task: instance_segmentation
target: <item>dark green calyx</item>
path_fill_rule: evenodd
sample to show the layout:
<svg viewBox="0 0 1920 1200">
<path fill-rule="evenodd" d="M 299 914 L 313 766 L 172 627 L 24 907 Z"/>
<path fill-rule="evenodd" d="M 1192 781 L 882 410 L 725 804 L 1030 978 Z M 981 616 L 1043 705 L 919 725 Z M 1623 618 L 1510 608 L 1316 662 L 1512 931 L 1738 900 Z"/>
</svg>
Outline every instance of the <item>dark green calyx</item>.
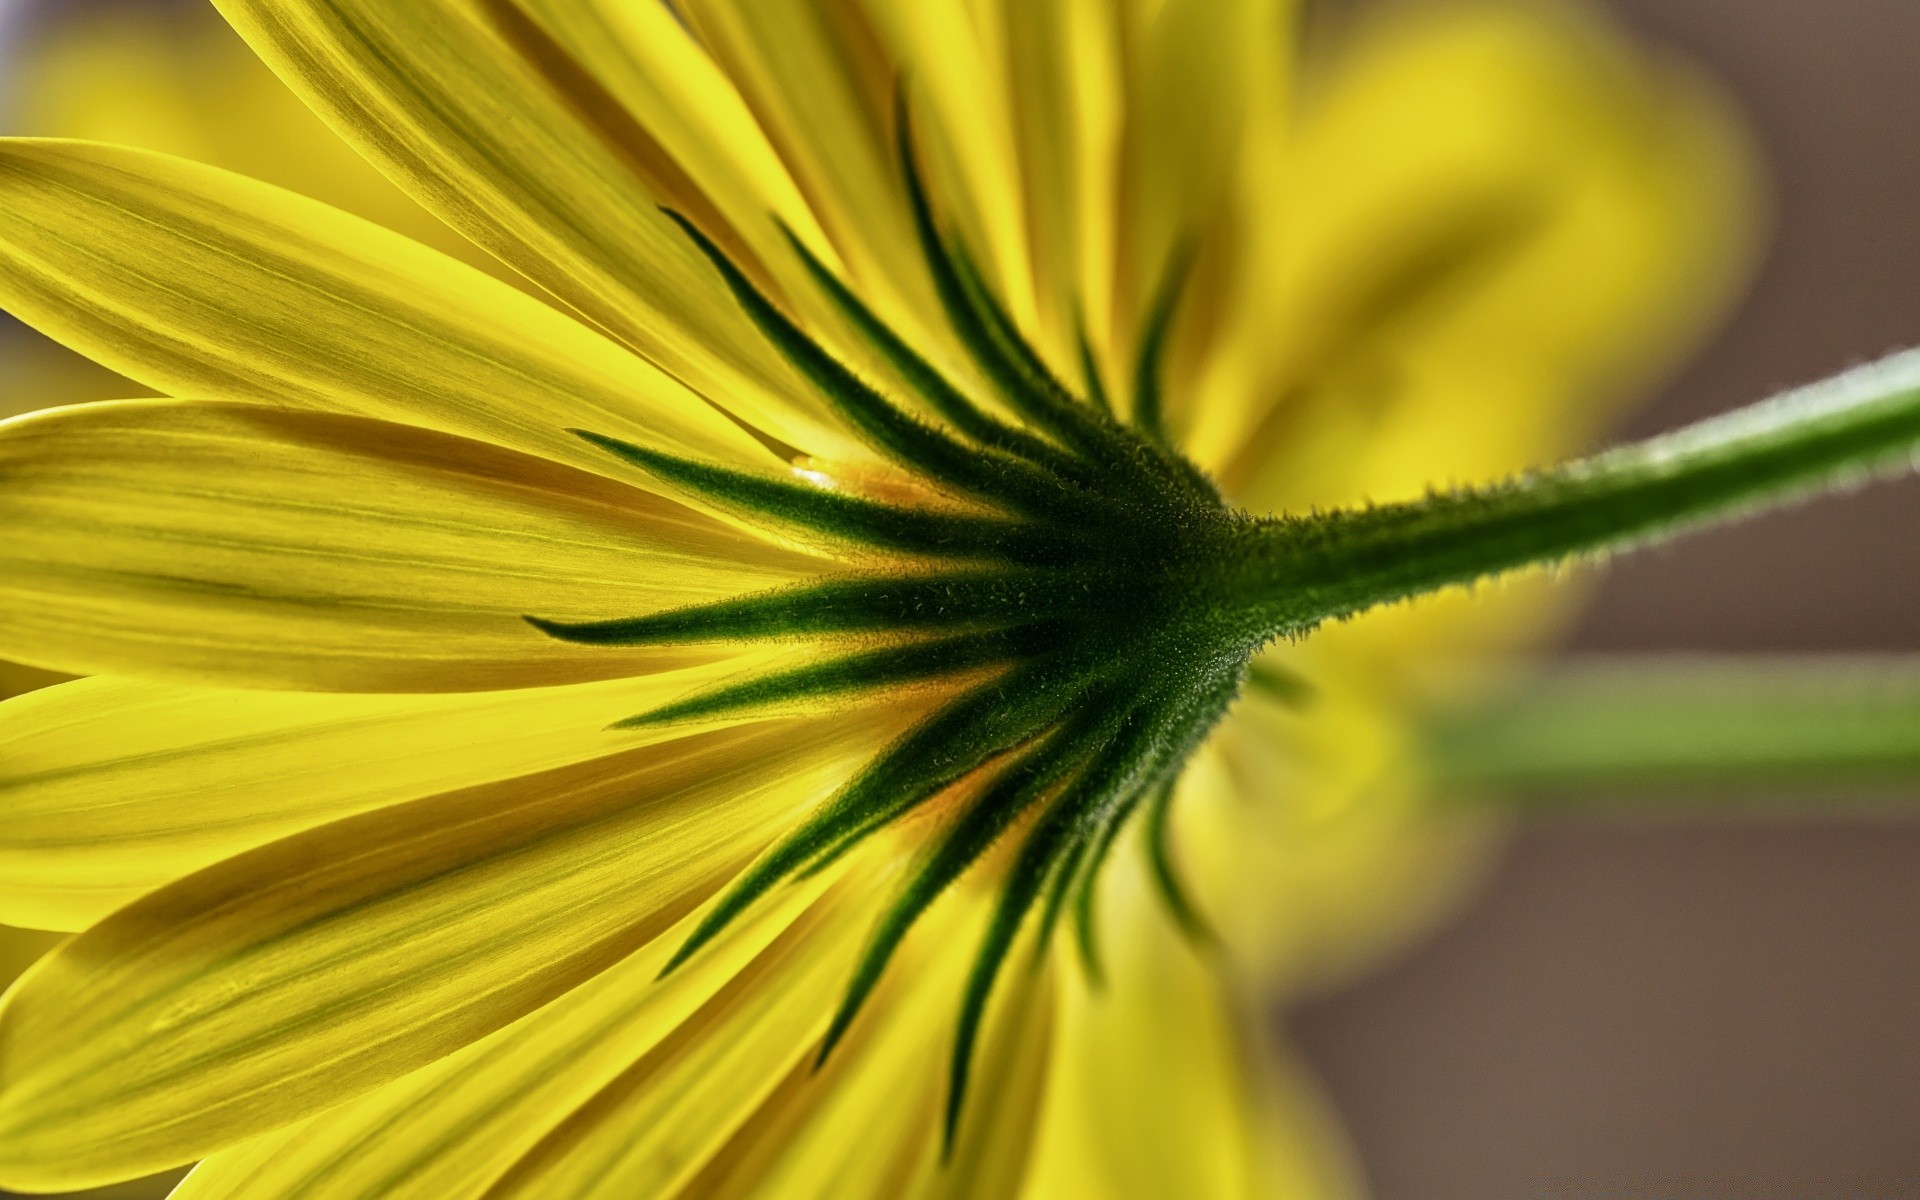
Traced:
<svg viewBox="0 0 1920 1200">
<path fill-rule="evenodd" d="M 749 867 L 710 906 L 662 972 L 672 972 L 777 886 L 821 869 L 913 814 L 932 830 L 871 935 L 822 1043 L 822 1059 L 841 1041 L 930 904 L 972 872 L 998 885 L 957 1012 L 946 1130 L 952 1143 L 975 1047 L 1002 969 L 1024 937 L 1036 962 L 1068 918 L 1090 977 L 1102 977 L 1097 899 L 1102 867 L 1136 815 L 1149 874 L 1172 919 L 1199 944 L 1211 939 L 1205 914 L 1183 875 L 1171 817 L 1180 769 L 1249 680 L 1267 698 L 1311 712 L 1313 684 L 1251 659 L 1267 643 L 1373 607 L 1516 568 L 1614 549 L 1885 465 L 1920 444 L 1920 360 L 1908 358 L 1660 440 L 1493 485 L 1366 509 L 1260 520 L 1236 510 L 1175 447 L 1178 411 L 1163 393 L 1165 357 L 1178 329 L 1185 256 L 1166 269 L 1129 369 L 1105 372 L 1082 330 L 1050 357 L 1029 341 L 977 261 L 944 224 L 918 164 L 902 109 L 901 174 L 924 261 L 925 281 L 972 373 L 962 380 L 888 325 L 816 252 L 792 236 L 796 274 L 852 342 L 843 356 L 759 285 L 694 223 L 675 215 L 751 321 L 794 371 L 902 483 L 883 497 L 818 485 L 790 470 L 697 462 L 583 430 L 578 435 L 694 502 L 835 550 L 847 569 L 806 583 L 704 605 L 583 622 L 526 619 L 551 637 L 598 646 L 787 641 L 817 648 L 813 661 L 705 690 L 619 722 L 617 728 L 752 717 L 803 706 L 890 700 L 905 688 L 931 695 L 924 715 Z"/>
</svg>

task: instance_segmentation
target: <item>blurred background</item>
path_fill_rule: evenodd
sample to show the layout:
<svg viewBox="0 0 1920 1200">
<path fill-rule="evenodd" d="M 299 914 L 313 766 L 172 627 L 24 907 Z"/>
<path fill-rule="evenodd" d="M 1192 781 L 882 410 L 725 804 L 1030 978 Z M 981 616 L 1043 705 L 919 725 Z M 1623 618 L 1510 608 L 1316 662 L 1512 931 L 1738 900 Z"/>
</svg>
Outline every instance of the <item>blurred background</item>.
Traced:
<svg viewBox="0 0 1920 1200">
<path fill-rule="evenodd" d="M 1532 826 L 1520 836 L 1469 911 L 1362 982 L 1285 1018 L 1345 1119 L 1380 1200 L 1471 1200 L 1526 1196 L 1920 1196 L 1920 824 L 1798 820 L 1649 826 L 1581 819 Z M 1630 422 L 1625 433 L 1647 435 L 1920 340 L 1920 4 L 1910 0 L 1613 0 L 1605 6 L 1630 27 L 1702 65 L 1731 91 L 1760 136 L 1774 177 L 1775 229 L 1756 286 L 1703 354 Z M 1573 651 L 1880 651 L 1920 649 L 1920 485 L 1912 480 L 1818 503 L 1626 559 L 1612 568 L 1571 641 Z"/>
<path fill-rule="evenodd" d="M 1525 1196 L 1920 1196 L 1920 1021 L 1920 823 L 1785 818 L 1734 825 L 1697 820 L 1655 826 L 1570 818 L 1529 826 L 1469 910 L 1362 982 L 1317 998 L 1282 1019 L 1348 1125 L 1379 1200 L 1471 1200 Z M 1709 69 L 1745 109 L 1771 162 L 1776 227 L 1756 286 L 1705 352 L 1623 431 L 1649 434 L 1920 340 L 1920 88 L 1914 79 L 1920 17 L 1917 0 L 1610 0 L 1619 21 Z M 1920 651 L 1920 484 L 1908 481 L 1702 536 L 1677 551 L 1641 553 L 1612 569 L 1572 640 L 1572 651 Z M 13 356 L 0 376 L 0 412 L 30 404 L 40 371 L 73 367 Z M 344 160 L 303 190 L 334 197 L 364 185 Z M 15 23 L 27 4 L 0 0 L 0 31 Z M 154 137 L 164 144 L 176 114 L 154 112 Z M 40 681 L 0 678 L 0 691 Z"/>
</svg>

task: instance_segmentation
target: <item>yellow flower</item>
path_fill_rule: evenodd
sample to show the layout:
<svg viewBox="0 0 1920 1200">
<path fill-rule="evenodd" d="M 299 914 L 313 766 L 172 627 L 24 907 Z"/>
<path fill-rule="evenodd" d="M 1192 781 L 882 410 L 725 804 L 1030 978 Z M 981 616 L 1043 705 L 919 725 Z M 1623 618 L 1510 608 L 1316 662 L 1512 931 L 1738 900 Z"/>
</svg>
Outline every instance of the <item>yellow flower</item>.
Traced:
<svg viewBox="0 0 1920 1200">
<path fill-rule="evenodd" d="M 1326 1118 L 1244 1019 L 1260 996 L 1342 970 L 1417 920 L 1454 884 L 1476 838 L 1422 810 L 1408 731 L 1435 683 L 1545 627 L 1538 587 L 1425 602 L 1268 646 L 1389 595 L 1276 608 L 1268 583 L 1319 552 L 1313 529 L 1243 515 L 1405 499 L 1556 458 L 1592 437 L 1615 395 L 1683 344 L 1727 286 L 1743 242 L 1744 159 L 1713 101 L 1687 74 L 1638 60 L 1577 12 L 1508 3 L 1392 10 L 1300 54 L 1275 0 L 590 3 L 586 0 L 221 0 L 220 9 L 294 91 L 419 204 L 523 275 L 520 288 L 340 209 L 181 158 L 89 141 L 0 143 L 0 306 L 164 398 L 61 407 L 0 426 L 0 657 L 88 677 L 5 702 L 0 920 L 81 933 L 30 970 L 0 1008 L 0 1185 L 46 1189 L 101 1183 L 204 1158 L 180 1196 L 1299 1196 L 1352 1187 Z M 270 144 L 249 170 L 294 176 L 324 152 Z M 377 189 L 338 202 L 404 222 Z"/>
</svg>

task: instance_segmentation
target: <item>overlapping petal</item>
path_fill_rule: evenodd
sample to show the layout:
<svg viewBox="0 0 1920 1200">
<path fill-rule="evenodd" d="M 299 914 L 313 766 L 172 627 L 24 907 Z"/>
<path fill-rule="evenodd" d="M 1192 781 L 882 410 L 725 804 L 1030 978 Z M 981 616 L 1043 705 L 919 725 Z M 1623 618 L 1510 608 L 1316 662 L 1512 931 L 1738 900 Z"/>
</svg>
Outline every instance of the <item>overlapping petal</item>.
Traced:
<svg viewBox="0 0 1920 1200">
<path fill-rule="evenodd" d="M 862 5 L 805 3 L 766 6 L 731 0 L 692 0 L 676 6 L 706 49 L 734 83 L 795 180 L 867 303 L 921 344 L 952 347 L 937 318 L 938 304 L 918 246 L 896 156 L 891 121 L 898 80 L 897 64 Z"/>
<path fill-rule="evenodd" d="M 1266 267 L 1248 263 L 1229 222 L 1238 182 L 1247 171 L 1284 150 L 1284 119 L 1296 58 L 1293 0 L 1243 0 L 1224 4 L 1206 0 L 1163 0 L 1122 6 L 1128 15 L 1127 120 L 1118 168 L 1119 218 L 1114 249 L 1113 290 L 1103 317 L 1118 377 L 1130 381 L 1133 354 L 1150 322 L 1156 297 L 1183 266 L 1204 276 L 1187 280 L 1189 295 L 1207 296 L 1220 288 L 1204 274 Z M 1199 305 L 1202 325 L 1220 317 L 1216 300 Z M 1190 386 L 1178 371 L 1168 383 L 1178 393 Z"/>
<path fill-rule="evenodd" d="M 182 1200 L 218 1200 L 266 1194 L 434 1200 L 484 1196 L 772 1195 L 821 1198 L 995 1197 L 1015 1194 L 1026 1167 L 1051 1044 L 1053 972 L 1024 973 L 998 1014 L 984 1050 L 982 1080 L 1000 1101 L 969 1116 L 953 1159 L 943 1163 L 938 1134 L 943 1075 L 927 1068 L 947 1042 L 946 1019 L 964 974 L 965 958 L 948 951 L 979 915 L 978 894 L 942 905 L 832 1058 L 817 1070 L 810 1058 L 859 934 L 872 921 L 897 844 L 861 856 L 830 885 L 820 876 L 794 887 L 661 984 L 653 977 L 675 937 L 671 933 L 565 997 L 459 1053 L 339 1108 L 210 1157 L 181 1191 Z"/>
<path fill-rule="evenodd" d="M 1059 361 L 1073 363 L 1080 335 L 1103 361 L 1115 361 L 1125 350 L 1111 345 L 1120 195 L 1118 186 L 1127 82 L 1123 52 L 1127 40 L 1121 7 L 1101 0 L 1068 0 L 1044 4 L 1002 0 L 998 17 L 1005 27 L 1009 83 L 1027 216 L 1039 343 Z"/>
<path fill-rule="evenodd" d="M 565 433 L 573 426 L 720 461 L 771 461 L 754 441 L 689 390 L 579 322 L 472 268 L 346 213 L 243 177 L 151 152 L 80 142 L 11 140 L 0 143 L 0 305 L 56 338 L 131 377 L 172 395 L 328 409 L 433 427 L 604 470 L 608 462 Z"/>
<path fill-rule="evenodd" d="M 696 249 L 660 209 L 700 201 L 694 215 L 718 219 L 722 212 L 673 150 L 690 148 L 726 125 L 727 144 L 707 146 L 709 160 L 721 160 L 751 141 L 736 119 L 717 109 L 706 118 L 650 127 L 536 18 L 512 0 L 438 0 L 399 6 L 374 0 L 222 0 L 219 7 L 276 72 L 344 137 L 428 208 L 691 388 L 759 429 L 815 454 L 857 458 L 858 450 L 752 328 Z M 710 74 L 684 88 L 695 68 L 682 64 L 677 79 L 663 72 L 648 78 L 664 99 L 692 101 L 703 86 L 729 104 Z M 767 170 L 764 157 L 748 148 L 751 165 L 728 164 L 751 173 Z M 713 232 L 729 241 L 740 237 L 723 226 Z"/>
<path fill-rule="evenodd" d="M 1334 1200 L 1359 1194 L 1332 1123 L 1304 1078 L 1279 1078 L 1277 1056 L 1255 1032 L 1258 1010 L 1240 1011 L 1240 1001 L 1226 989 L 1220 967 L 1173 925 L 1148 879 L 1142 848 L 1130 837 L 1101 883 L 1107 986 L 1096 989 L 1082 975 L 1068 975 L 1041 1134 L 1025 1197 L 1152 1200 L 1171 1195 L 1218 1197 L 1224 1200 Z"/>
<path fill-rule="evenodd" d="M 358 695 L 233 691 L 112 678 L 82 679 L 0 704 L 0 923 L 79 930 L 148 891 L 223 858 L 304 829 L 384 805 L 541 771 L 681 735 L 672 725 L 609 733 L 609 723 L 768 662 L 769 655 L 755 652 L 696 668 L 568 687 L 434 695 Z"/>
<path fill-rule="evenodd" d="M 555 641 L 525 624 L 526 613 L 576 620 L 646 612 L 721 597 L 792 578 L 814 565 L 659 496 L 558 464 L 445 434 L 356 417 L 239 405 L 137 400 L 56 410 L 12 420 L 0 433 L 0 655 L 78 673 L 121 673 L 244 686 L 353 691 L 489 690 L 643 673 L 683 664 L 709 652 L 675 648 L 608 652 Z"/>
<path fill-rule="evenodd" d="M 844 885 L 824 899 L 825 878 L 791 888 L 716 940 L 702 955 L 662 981 L 656 974 L 692 924 L 690 919 L 572 992 L 477 1043 L 347 1104 L 213 1155 L 196 1170 L 179 1194 L 181 1200 L 218 1200 L 311 1194 L 386 1200 L 455 1200 L 482 1195 L 555 1127 L 705 1011 L 718 992 L 792 962 L 796 948 L 819 948 L 862 904 Z"/>
<path fill-rule="evenodd" d="M 1689 72 L 1632 54 L 1605 24 L 1565 8 L 1482 0 L 1458 5 L 1386 7 L 1329 49 L 1303 92 L 1291 135 L 1264 121 L 1242 159 L 1240 281 L 1202 376 L 1186 394 L 1189 451 L 1255 509 L 1399 498 L 1442 478 L 1480 478 L 1556 457 L 1587 443 L 1609 410 L 1599 400 L 1624 394 L 1693 338 L 1739 276 L 1752 238 L 1752 170 L 1741 135 L 1719 99 Z"/>
<path fill-rule="evenodd" d="M 174 155 L 271 183 L 343 209 L 509 279 L 519 275 L 415 204 L 293 95 L 210 5 L 115 4 L 55 6 L 19 31 L 10 43 L 8 124 L 10 133 L 113 143 Z"/>
<path fill-rule="evenodd" d="M 845 722 L 831 738 L 800 721 L 704 734 L 567 768 L 360 814 L 240 855 L 149 895 L 81 935 L 35 966 L 0 1004 L 0 1184 L 75 1187 L 186 1162 L 254 1133 L 267 1131 L 401 1076 L 500 1028 L 617 963 L 687 915 L 896 726 Z"/>
</svg>

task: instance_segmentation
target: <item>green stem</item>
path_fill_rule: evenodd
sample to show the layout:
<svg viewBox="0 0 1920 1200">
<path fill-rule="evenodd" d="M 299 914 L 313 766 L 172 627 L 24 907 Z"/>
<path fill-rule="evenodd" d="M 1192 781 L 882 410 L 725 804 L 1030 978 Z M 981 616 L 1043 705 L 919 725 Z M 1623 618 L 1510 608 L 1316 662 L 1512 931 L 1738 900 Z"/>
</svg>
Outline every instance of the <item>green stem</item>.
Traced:
<svg viewBox="0 0 1920 1200">
<path fill-rule="evenodd" d="M 1241 532 L 1223 585 L 1234 604 L 1266 635 L 1299 633 L 1325 620 L 1518 568 L 1613 552 L 1830 488 L 1909 468 L 1920 439 L 1920 351 L 1908 351 L 1795 391 L 1652 439 L 1489 486 L 1435 494 L 1419 501 L 1254 522 Z"/>
<path fill-rule="evenodd" d="M 1632 795 L 1667 808 L 1677 792 L 1820 796 L 1823 802 L 1837 792 L 1898 788 L 1920 800 L 1920 658 L 1781 657 L 1751 658 L 1668 656 L 1575 661 L 1501 701 L 1441 723 L 1429 736 L 1429 760 L 1443 781 L 1469 793 L 1532 805 L 1598 791 Z"/>
</svg>

